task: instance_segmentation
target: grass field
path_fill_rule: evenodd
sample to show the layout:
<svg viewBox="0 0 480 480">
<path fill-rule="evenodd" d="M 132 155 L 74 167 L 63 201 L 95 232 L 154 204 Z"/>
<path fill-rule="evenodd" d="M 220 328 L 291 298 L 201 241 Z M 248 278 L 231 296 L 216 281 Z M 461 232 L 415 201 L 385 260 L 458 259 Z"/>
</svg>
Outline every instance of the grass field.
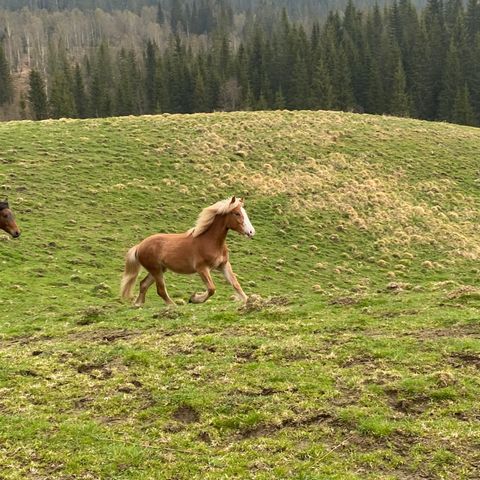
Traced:
<svg viewBox="0 0 480 480">
<path fill-rule="evenodd" d="M 19 241 L 0 234 L 0 479 L 310 479 L 480 479 L 480 230 L 480 131 L 472 128 L 384 117 L 328 112 L 246 112 L 74 121 L 16 122 L 0 124 L 0 195 L 7 194 L 23 233 Z M 246 208 L 258 235 L 251 241 L 230 233 L 231 263 L 250 300 L 244 307 L 230 299 L 233 292 L 217 275 L 217 293 L 204 305 L 186 304 L 190 294 L 203 288 L 199 278 L 166 274 L 167 287 L 179 307 L 167 309 L 151 288 L 144 309 L 135 309 L 117 299 L 125 251 L 150 233 L 184 231 L 192 226 L 201 208 L 234 194 L 246 197 Z"/>
</svg>

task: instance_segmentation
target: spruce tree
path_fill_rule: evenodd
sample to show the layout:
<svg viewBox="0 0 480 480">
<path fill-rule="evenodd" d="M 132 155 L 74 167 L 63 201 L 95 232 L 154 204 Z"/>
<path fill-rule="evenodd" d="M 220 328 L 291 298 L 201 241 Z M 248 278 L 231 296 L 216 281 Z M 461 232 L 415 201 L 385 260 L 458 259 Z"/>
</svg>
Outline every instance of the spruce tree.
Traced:
<svg viewBox="0 0 480 480">
<path fill-rule="evenodd" d="M 246 102 L 247 93 L 249 90 L 248 65 L 248 61 L 247 54 L 246 50 L 243 44 L 240 44 L 237 53 L 235 57 L 233 71 L 234 69 L 234 74 L 238 81 L 241 93 L 241 103 L 243 109 Z"/>
<path fill-rule="evenodd" d="M 471 106 L 469 92 L 466 83 L 463 87 L 459 88 L 456 95 L 454 104 L 452 122 L 467 125 L 476 125 L 476 120 L 474 112 Z"/>
<path fill-rule="evenodd" d="M 171 0 L 170 17 L 170 25 L 173 33 L 178 33 L 180 31 L 185 29 L 185 20 L 183 6 L 180 0 Z"/>
<path fill-rule="evenodd" d="M 452 39 L 446 59 L 444 73 L 442 81 L 442 89 L 439 96 L 438 114 L 438 118 L 442 120 L 451 121 L 453 120 L 454 112 L 454 104 L 456 100 L 457 92 L 462 89 L 464 82 L 460 67 L 460 63 L 455 41 Z"/>
<path fill-rule="evenodd" d="M 92 68 L 90 85 L 88 89 L 89 105 L 89 115 L 95 117 L 106 117 L 111 116 L 113 112 L 112 97 L 112 91 L 114 87 L 113 78 L 114 78 L 111 58 L 109 48 L 106 43 L 102 43 L 96 52 Z"/>
<path fill-rule="evenodd" d="M 249 83 L 251 90 L 251 92 L 256 100 L 258 100 L 262 91 L 264 72 L 265 74 L 264 65 L 264 47 L 265 45 L 263 37 L 263 33 L 258 26 L 254 33 L 248 57 L 249 59 L 248 71 Z"/>
<path fill-rule="evenodd" d="M 447 38 L 444 20 L 444 13 L 442 0 L 429 0 L 424 11 L 423 22 L 425 27 L 427 43 L 427 56 L 425 60 L 427 69 L 428 95 L 426 102 L 426 113 L 427 119 L 433 119 L 437 118 L 438 102 L 438 97 L 441 90 L 442 74 L 444 66 L 444 61 L 446 53 Z"/>
<path fill-rule="evenodd" d="M 158 89 L 157 84 L 157 67 L 156 52 L 154 44 L 149 40 L 147 44 L 145 56 L 145 86 L 146 108 L 146 113 L 152 114 L 156 111 L 158 99 L 157 96 Z"/>
<path fill-rule="evenodd" d="M 61 117 L 71 118 L 76 116 L 75 102 L 73 92 L 73 84 L 69 66 L 66 62 L 63 66 L 58 65 L 54 70 L 51 83 L 49 103 L 50 107 L 50 114 L 52 118 L 63 118 Z"/>
<path fill-rule="evenodd" d="M 410 103 L 408 95 L 406 91 L 406 83 L 405 74 L 401 59 L 399 58 L 394 72 L 390 106 L 390 113 L 397 116 L 405 117 L 409 115 L 410 111 Z"/>
<path fill-rule="evenodd" d="M 27 102 L 25 96 L 23 92 L 21 92 L 20 95 L 19 103 L 20 113 L 20 120 L 21 118 L 23 120 L 27 118 Z"/>
<path fill-rule="evenodd" d="M 208 54 L 206 60 L 206 64 L 205 71 L 209 73 L 205 75 L 205 85 L 207 104 L 208 111 L 213 111 L 219 107 L 219 97 L 221 85 L 221 81 L 219 77 L 218 73 L 215 68 L 216 63 L 212 55 L 213 54 Z"/>
<path fill-rule="evenodd" d="M 30 105 L 32 115 L 35 120 L 42 120 L 48 118 L 47 100 L 47 96 L 45 90 L 45 84 L 43 79 L 38 71 L 34 69 L 32 69 L 29 75 L 29 89 L 28 98 Z"/>
<path fill-rule="evenodd" d="M 311 89 L 312 99 L 312 107 L 315 109 L 320 109 L 327 110 L 332 108 L 333 104 L 333 90 L 330 75 L 322 59 L 320 58 L 317 63 L 313 76 Z"/>
<path fill-rule="evenodd" d="M 379 114 L 386 112 L 386 103 L 385 98 L 383 77 L 381 69 L 379 57 L 373 53 L 368 59 L 367 63 L 368 75 L 367 97 L 365 103 L 365 111 L 369 113 Z"/>
<path fill-rule="evenodd" d="M 307 66 L 305 60 L 299 53 L 293 66 L 291 74 L 293 78 L 293 89 L 289 105 L 292 109 L 307 109 L 310 105 L 310 92 Z"/>
<path fill-rule="evenodd" d="M 134 80 L 131 75 L 127 52 L 122 48 L 117 57 L 116 62 L 119 74 L 116 84 L 115 91 L 114 102 L 115 108 L 114 113 L 119 116 L 125 116 L 133 113 L 134 109 L 134 94 L 132 90 Z"/>
<path fill-rule="evenodd" d="M 76 112 L 79 118 L 85 118 L 87 114 L 88 105 L 88 101 L 87 96 L 85 91 L 85 87 L 81 70 L 79 65 L 76 63 L 74 72 L 73 89 L 73 94 L 75 105 Z"/>
<path fill-rule="evenodd" d="M 285 109 L 286 105 L 285 98 L 281 89 L 278 89 L 275 95 L 274 104 L 274 109 L 277 110 L 281 110 Z"/>
<path fill-rule="evenodd" d="M 0 106 L 12 100 L 13 92 L 13 88 L 10 70 L 5 54 L 3 46 L 3 42 L 0 38 Z"/>
<path fill-rule="evenodd" d="M 384 30 L 384 26 L 379 7 L 376 4 L 372 11 L 368 14 L 365 25 L 366 47 L 365 61 L 366 79 L 366 92 L 363 106 L 365 110 L 370 113 L 384 113 L 386 110 L 386 105 L 384 83 L 384 75 L 382 71 L 384 51 L 381 46 L 389 43 L 388 39 Z"/>
<path fill-rule="evenodd" d="M 283 9 L 281 15 L 280 23 L 272 39 L 272 53 L 270 57 L 270 63 L 271 67 L 270 76 L 270 83 L 273 91 L 281 90 L 287 105 L 290 105 L 294 96 L 293 87 L 294 80 L 290 73 L 292 71 L 298 52 L 296 38 L 296 33 L 292 27 L 285 9 Z"/>
<path fill-rule="evenodd" d="M 423 25 L 419 31 L 418 41 L 414 44 L 411 54 L 412 60 L 412 67 L 409 90 L 413 105 L 413 113 L 417 118 L 426 119 L 432 118 L 432 111 L 436 111 L 436 103 L 437 99 L 435 99 L 432 91 L 430 75 L 429 54 L 429 49 L 427 43 L 427 34 Z"/>
<path fill-rule="evenodd" d="M 335 93 L 334 108 L 346 111 L 352 110 L 355 104 L 351 80 L 352 78 L 347 57 L 343 48 L 339 45 L 336 58 L 332 77 L 335 88 Z"/>
<path fill-rule="evenodd" d="M 465 17 L 465 24 L 467 32 L 469 42 L 472 43 L 480 31 L 480 5 L 479 0 L 468 0 L 466 12 Z"/>
<path fill-rule="evenodd" d="M 367 94 L 367 83 L 368 73 L 366 63 L 367 54 L 365 43 L 365 36 L 360 13 L 354 5 L 352 0 L 349 0 L 344 15 L 342 37 L 341 42 L 346 55 L 351 75 L 351 84 L 354 98 L 357 104 L 365 105 Z"/>
<path fill-rule="evenodd" d="M 208 102 L 205 84 L 204 73 L 201 66 L 198 66 L 194 79 L 193 112 L 208 112 L 209 110 Z"/>
<path fill-rule="evenodd" d="M 165 70 L 165 61 L 163 57 L 159 56 L 156 63 L 156 71 L 155 78 L 156 90 L 155 94 L 157 101 L 157 112 L 168 112 L 169 98 L 168 85 L 167 78 Z"/>
<path fill-rule="evenodd" d="M 269 109 L 268 104 L 267 98 L 265 96 L 262 92 L 255 106 L 255 110 L 260 111 L 264 111 Z"/>
<path fill-rule="evenodd" d="M 465 76 L 470 94 L 471 103 L 477 117 L 480 121 L 480 34 L 477 35 L 473 43 L 469 45 L 468 53 L 465 62 Z"/>
<path fill-rule="evenodd" d="M 165 22 L 165 17 L 161 3 L 162 2 L 159 2 L 157 7 L 157 11 L 156 20 L 159 25 L 163 25 Z"/>
</svg>

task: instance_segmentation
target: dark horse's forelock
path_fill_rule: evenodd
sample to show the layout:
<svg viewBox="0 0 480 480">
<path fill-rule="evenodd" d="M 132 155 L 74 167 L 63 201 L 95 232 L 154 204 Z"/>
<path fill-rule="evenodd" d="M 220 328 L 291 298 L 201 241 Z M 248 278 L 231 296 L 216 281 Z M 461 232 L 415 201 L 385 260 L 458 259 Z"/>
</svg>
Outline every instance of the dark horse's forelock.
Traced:
<svg viewBox="0 0 480 480">
<path fill-rule="evenodd" d="M 0 204 L 0 211 L 6 209 L 10 208 L 9 207 L 9 205 L 7 201 L 1 201 Z"/>
</svg>

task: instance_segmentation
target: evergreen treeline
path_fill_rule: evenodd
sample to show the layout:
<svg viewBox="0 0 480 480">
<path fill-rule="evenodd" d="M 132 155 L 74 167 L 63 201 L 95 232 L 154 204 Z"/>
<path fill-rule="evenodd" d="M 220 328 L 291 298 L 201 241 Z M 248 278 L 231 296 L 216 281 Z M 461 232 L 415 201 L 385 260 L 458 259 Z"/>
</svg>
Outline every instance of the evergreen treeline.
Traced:
<svg viewBox="0 0 480 480">
<path fill-rule="evenodd" d="M 32 10 L 38 10 L 43 9 L 54 12 L 76 9 L 83 11 L 101 9 L 105 11 L 126 10 L 138 12 L 144 7 L 155 6 L 159 5 L 166 10 L 170 9 L 171 0 L 2 0 L 1 7 L 10 10 L 19 10 L 23 8 L 28 8 Z M 334 8 L 343 8 L 346 4 L 346 0 L 229 0 L 229 3 L 235 12 L 248 11 L 255 11 L 261 9 L 275 10 L 285 8 L 289 14 L 297 18 L 306 15 L 313 14 L 317 15 Z M 198 0 L 182 0 L 182 4 L 189 10 L 193 9 Z M 361 0 L 357 4 L 362 7 L 385 2 L 379 2 L 375 0 Z M 223 0 L 213 0 L 211 4 L 220 4 Z M 416 4 L 423 5 L 425 1 L 417 0 Z"/>
<path fill-rule="evenodd" d="M 33 69 L 30 75 L 27 97 L 33 118 L 58 117 L 96 117 L 163 112 L 182 113 L 248 109 L 332 109 L 407 116 L 475 125 L 480 121 L 480 5 L 477 0 L 469 0 L 465 8 L 460 0 L 430 0 L 421 13 L 407 0 L 401 0 L 383 9 L 376 7 L 362 13 L 350 2 L 342 15 L 333 11 L 322 26 L 315 24 L 308 32 L 301 24 L 290 21 L 285 11 L 269 31 L 260 21 L 253 24 L 237 48 L 233 48 L 227 29 L 217 28 L 211 37 L 209 47 L 193 50 L 183 35 L 173 34 L 169 45 L 162 49 L 150 40 L 146 45 L 142 57 L 124 49 L 114 53 L 105 42 L 79 64 L 71 64 L 62 49 L 51 51 L 48 71 L 45 76 Z M 0 54 L 0 83 L 2 59 Z"/>
</svg>

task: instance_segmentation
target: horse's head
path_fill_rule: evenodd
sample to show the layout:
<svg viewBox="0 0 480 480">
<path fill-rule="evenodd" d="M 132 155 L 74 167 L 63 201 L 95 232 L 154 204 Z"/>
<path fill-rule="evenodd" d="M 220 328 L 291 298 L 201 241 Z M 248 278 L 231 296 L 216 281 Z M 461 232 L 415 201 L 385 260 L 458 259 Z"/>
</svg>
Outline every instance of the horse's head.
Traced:
<svg viewBox="0 0 480 480">
<path fill-rule="evenodd" d="M 226 224 L 227 228 L 234 230 L 241 234 L 251 238 L 255 235 L 255 230 L 249 219 L 249 218 L 245 209 L 243 199 L 238 200 L 233 196 L 231 200 L 231 205 L 238 203 L 238 205 L 227 213 Z"/>
<path fill-rule="evenodd" d="M 12 236 L 12 237 L 17 238 L 20 236 L 20 230 L 17 225 L 14 218 L 13 214 L 9 207 L 8 201 L 2 201 L 0 204 L 0 228 Z"/>
</svg>

